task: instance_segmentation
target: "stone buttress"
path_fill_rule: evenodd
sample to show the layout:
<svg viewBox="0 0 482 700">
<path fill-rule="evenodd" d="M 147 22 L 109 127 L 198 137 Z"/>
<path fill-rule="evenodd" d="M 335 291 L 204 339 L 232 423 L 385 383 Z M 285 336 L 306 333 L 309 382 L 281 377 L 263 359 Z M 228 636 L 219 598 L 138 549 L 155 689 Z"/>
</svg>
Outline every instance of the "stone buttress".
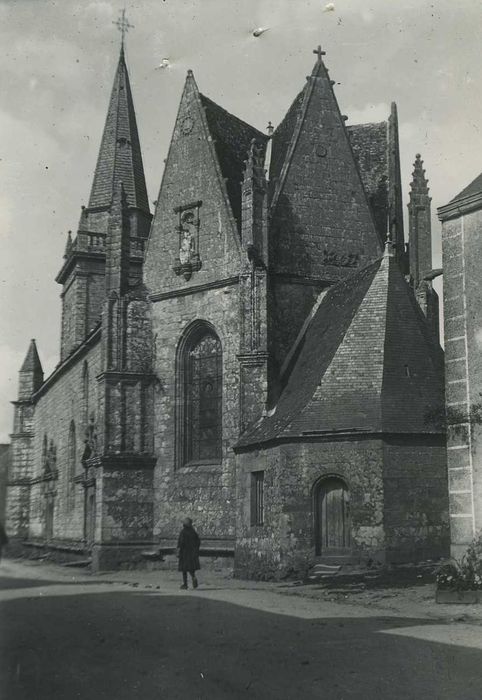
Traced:
<svg viewBox="0 0 482 700">
<path fill-rule="evenodd" d="M 24 361 L 19 372 L 19 386 L 17 400 L 13 402 L 14 408 L 14 422 L 10 448 L 11 458 L 7 478 L 6 521 L 6 529 L 11 540 L 24 539 L 28 536 L 30 516 L 30 494 L 31 480 L 33 476 L 33 441 L 35 429 L 35 405 L 33 397 L 43 382 L 43 372 L 36 345 L 35 340 L 32 340 Z"/>
<path fill-rule="evenodd" d="M 446 205 L 437 209 L 442 225 L 442 243 L 444 286 L 444 317 L 448 475 L 452 555 L 461 558 L 472 539 L 482 531 L 482 305 L 482 286 L 480 282 L 480 262 L 482 254 L 482 175 L 480 175 Z"/>
<path fill-rule="evenodd" d="M 92 552 L 94 569 L 111 567 L 126 559 L 135 560 L 141 550 L 152 545 L 153 511 L 153 490 L 152 477 L 155 460 L 153 455 L 152 426 L 153 407 L 152 338 L 148 300 L 142 284 L 129 285 L 130 261 L 129 257 L 130 233 L 129 209 L 123 184 L 119 181 L 112 203 L 106 242 L 105 297 L 102 319 L 102 356 L 103 368 L 98 378 L 103 417 L 96 453 L 84 457 L 86 505 L 95 489 L 95 523 Z"/>
<path fill-rule="evenodd" d="M 267 185 L 264 168 L 264 147 L 253 139 L 248 156 L 242 186 L 242 206 L 241 245 L 245 261 L 240 274 L 240 352 L 238 356 L 240 364 L 240 432 L 244 431 L 248 425 L 254 422 L 261 416 L 267 401 L 268 377 L 267 320 L 267 294 L 269 262 L 268 257 L 267 218 Z"/>
</svg>

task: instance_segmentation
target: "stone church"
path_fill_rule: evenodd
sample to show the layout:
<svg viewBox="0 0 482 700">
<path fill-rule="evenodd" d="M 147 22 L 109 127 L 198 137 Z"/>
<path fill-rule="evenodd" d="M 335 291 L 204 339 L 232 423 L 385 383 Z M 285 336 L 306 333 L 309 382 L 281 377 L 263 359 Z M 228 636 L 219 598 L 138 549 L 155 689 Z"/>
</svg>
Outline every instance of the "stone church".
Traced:
<svg viewBox="0 0 482 700">
<path fill-rule="evenodd" d="M 385 122 L 348 126 L 338 107 L 321 49 L 316 49 L 315 66 L 278 127 L 263 134 L 200 93 L 191 70 L 187 73 L 154 214 L 150 213 L 132 93 L 123 49 L 116 71 L 88 205 L 81 208 L 78 232 L 68 238 L 57 281 L 62 287 L 61 360 L 46 379 L 33 340 L 19 374 L 7 491 L 7 528 L 13 541 L 24 546 L 88 553 L 95 569 L 141 564 L 146 552 L 172 553 L 182 517 L 191 516 L 202 538 L 202 556 L 233 558 L 237 575 L 251 576 L 288 569 L 297 556 L 396 562 L 446 555 L 448 544 L 448 507 L 444 421 L 444 360 L 438 337 L 438 299 L 433 287 L 429 192 L 420 156 L 415 161 L 409 204 L 409 245 L 405 244 L 396 105 Z"/>
</svg>

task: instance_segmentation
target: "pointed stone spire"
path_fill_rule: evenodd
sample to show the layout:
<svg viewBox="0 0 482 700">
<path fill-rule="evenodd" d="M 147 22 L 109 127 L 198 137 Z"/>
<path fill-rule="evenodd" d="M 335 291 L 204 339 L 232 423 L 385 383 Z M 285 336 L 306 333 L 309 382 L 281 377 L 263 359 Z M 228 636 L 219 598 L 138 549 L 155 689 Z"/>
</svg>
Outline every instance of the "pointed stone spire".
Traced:
<svg viewBox="0 0 482 700">
<path fill-rule="evenodd" d="M 392 101 L 390 115 L 388 121 L 388 159 L 389 175 L 388 179 L 389 185 L 388 199 L 389 213 L 389 228 L 397 259 L 404 274 L 407 266 L 406 261 L 405 244 L 403 222 L 403 200 L 401 184 L 401 172 L 399 142 L 398 112 L 396 103 Z"/>
<path fill-rule="evenodd" d="M 320 283 L 329 284 L 345 278 L 379 258 L 383 251 L 383 245 L 375 224 L 343 118 L 340 111 L 329 75 L 323 61 L 323 52 L 317 47 L 315 64 L 302 90 L 273 134 L 270 173 L 269 246 L 269 265 L 274 279 L 289 276 L 290 282 L 273 282 L 280 285 L 280 292 L 273 291 L 270 349 L 273 359 L 271 368 L 282 367 L 288 350 L 293 344 L 320 288 Z M 307 286 L 302 308 L 291 300 L 300 293 L 296 290 L 288 291 L 296 277 L 317 281 L 309 293 Z M 275 386 L 277 380 L 274 369 L 270 386 Z"/>
<path fill-rule="evenodd" d="M 428 195 L 429 191 L 428 180 L 425 175 L 425 170 L 423 167 L 423 161 L 421 158 L 421 154 L 416 154 L 413 170 L 410 194 L 411 199 L 418 195 Z"/>
<path fill-rule="evenodd" d="M 293 261 L 305 264 L 312 253 L 310 274 L 333 281 L 353 271 L 336 262 L 346 257 L 355 263 L 351 266 L 362 267 L 379 256 L 383 249 L 374 222 L 348 136 L 344 118 L 341 114 L 327 69 L 323 61 L 324 53 L 319 46 L 315 51 L 316 61 L 303 89 L 274 133 L 270 178 L 273 184 L 270 207 L 273 224 L 283 229 L 277 235 L 279 246 L 289 252 L 284 265 L 293 272 Z M 324 263 L 318 251 L 325 250 L 332 264 Z M 286 244 L 280 240 L 286 235 Z"/>
<path fill-rule="evenodd" d="M 416 154 L 409 196 L 410 198 L 408 206 L 409 214 L 409 244 L 410 276 L 415 290 L 421 281 L 432 271 L 431 214 L 431 200 L 428 183 L 420 154 Z"/>
<path fill-rule="evenodd" d="M 36 340 L 32 338 L 26 356 L 19 372 L 19 392 L 18 397 L 20 400 L 30 398 L 32 394 L 38 390 L 43 382 L 43 371 L 36 345 Z"/>
<path fill-rule="evenodd" d="M 140 145 L 133 100 L 123 46 L 122 44 L 109 105 L 87 210 L 90 230 L 106 233 L 106 216 L 94 215 L 99 212 L 109 211 L 117 184 L 122 181 L 128 206 L 135 212 L 133 235 L 147 236 L 150 220 L 150 213 Z"/>
</svg>

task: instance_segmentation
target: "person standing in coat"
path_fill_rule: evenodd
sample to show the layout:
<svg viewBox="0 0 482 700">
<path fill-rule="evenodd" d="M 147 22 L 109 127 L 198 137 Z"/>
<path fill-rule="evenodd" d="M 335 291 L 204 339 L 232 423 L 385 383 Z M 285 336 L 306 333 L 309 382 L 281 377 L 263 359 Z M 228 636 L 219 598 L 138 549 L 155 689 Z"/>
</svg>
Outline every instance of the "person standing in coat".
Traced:
<svg viewBox="0 0 482 700">
<path fill-rule="evenodd" d="M 0 562 L 2 558 L 2 550 L 4 546 L 8 544 L 8 539 L 3 525 L 1 521 L 0 524 Z"/>
<path fill-rule="evenodd" d="M 177 547 L 178 563 L 178 570 L 182 572 L 183 582 L 180 588 L 186 590 L 188 587 L 188 580 L 187 573 L 191 575 L 193 589 L 198 587 L 198 582 L 195 574 L 200 568 L 199 555 L 200 543 L 200 539 L 192 524 L 191 518 L 185 518 L 183 521 L 183 527 L 179 535 Z"/>
</svg>

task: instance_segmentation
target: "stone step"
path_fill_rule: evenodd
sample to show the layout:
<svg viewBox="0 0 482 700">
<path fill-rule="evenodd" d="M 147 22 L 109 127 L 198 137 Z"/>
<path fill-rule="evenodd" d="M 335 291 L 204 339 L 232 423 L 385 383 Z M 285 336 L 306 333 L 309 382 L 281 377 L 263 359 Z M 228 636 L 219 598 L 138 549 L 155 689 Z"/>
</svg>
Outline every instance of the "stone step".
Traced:
<svg viewBox="0 0 482 700">
<path fill-rule="evenodd" d="M 88 558 L 90 559 L 77 560 L 65 562 L 61 565 L 65 567 L 78 568 L 85 568 L 90 566 L 92 562 L 92 558 Z"/>
<path fill-rule="evenodd" d="M 312 571 L 312 575 L 316 576 L 329 575 L 333 575 L 337 573 L 342 569 L 341 565 L 332 565 L 319 563 L 315 565 Z"/>
</svg>

